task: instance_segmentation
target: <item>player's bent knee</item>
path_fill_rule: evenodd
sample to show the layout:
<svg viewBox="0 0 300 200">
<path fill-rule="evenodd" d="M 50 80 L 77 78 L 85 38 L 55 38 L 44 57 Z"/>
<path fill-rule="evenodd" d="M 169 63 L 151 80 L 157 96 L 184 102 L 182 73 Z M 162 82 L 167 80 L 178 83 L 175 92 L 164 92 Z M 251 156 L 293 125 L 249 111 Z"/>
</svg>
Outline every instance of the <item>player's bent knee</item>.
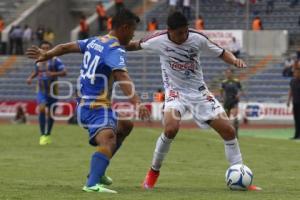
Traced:
<svg viewBox="0 0 300 200">
<path fill-rule="evenodd" d="M 108 158 L 112 158 L 113 152 L 110 147 L 106 146 L 98 146 L 97 148 L 97 152 L 98 152 L 108 157 Z"/>
<path fill-rule="evenodd" d="M 165 134 L 167 138 L 171 139 L 175 138 L 176 135 L 179 129 L 179 126 L 177 125 L 168 124 L 170 125 L 166 125 L 164 130 L 164 134 Z"/>
<path fill-rule="evenodd" d="M 114 130 L 108 129 L 104 129 L 106 130 L 101 130 L 100 133 L 99 131 L 95 137 L 95 141 L 98 146 L 115 146 L 116 144 L 116 136 L 114 132 L 112 131 Z"/>
</svg>

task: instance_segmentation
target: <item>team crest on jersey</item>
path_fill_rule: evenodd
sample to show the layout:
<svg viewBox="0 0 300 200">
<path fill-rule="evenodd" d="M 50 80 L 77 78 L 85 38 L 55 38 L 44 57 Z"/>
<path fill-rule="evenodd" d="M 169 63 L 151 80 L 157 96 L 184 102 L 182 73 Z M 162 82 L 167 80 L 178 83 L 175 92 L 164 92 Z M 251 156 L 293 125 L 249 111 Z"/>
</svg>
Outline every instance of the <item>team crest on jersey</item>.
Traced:
<svg viewBox="0 0 300 200">
<path fill-rule="evenodd" d="M 188 50 L 188 55 L 190 60 L 194 60 L 197 56 L 197 49 L 196 48 L 192 48 Z"/>
</svg>

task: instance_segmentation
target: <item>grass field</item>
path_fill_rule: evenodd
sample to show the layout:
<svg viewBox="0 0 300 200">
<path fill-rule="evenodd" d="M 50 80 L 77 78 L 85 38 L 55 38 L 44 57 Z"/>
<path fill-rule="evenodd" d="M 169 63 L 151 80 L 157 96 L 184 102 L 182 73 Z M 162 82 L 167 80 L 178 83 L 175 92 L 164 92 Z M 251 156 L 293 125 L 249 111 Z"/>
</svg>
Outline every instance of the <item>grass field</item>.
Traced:
<svg viewBox="0 0 300 200">
<path fill-rule="evenodd" d="M 114 195 L 95 193 L 85 193 L 81 191 L 89 166 L 90 154 L 95 150 L 87 144 L 87 136 L 84 130 L 76 126 L 57 125 L 54 129 L 53 136 L 54 144 L 47 146 L 38 146 L 38 129 L 36 125 L 6 125 L 0 124 L 0 200 L 34 199 L 43 200 L 53 199 L 57 200 L 98 199 L 106 199 L 131 200 L 135 199 L 152 200 L 164 199 L 223 200 L 251 200 L 255 199 L 260 200 L 268 199 L 273 200 L 300 200 L 300 188 L 299 157 L 300 142 L 287 140 L 293 133 L 293 129 L 251 130 L 241 130 L 240 144 L 245 162 L 254 172 L 254 183 L 264 188 L 262 192 L 234 192 L 226 188 L 224 177 L 227 165 L 224 154 L 223 143 L 216 134 L 210 131 L 191 129 L 181 130 L 173 145 L 161 172 L 161 176 L 155 190 L 151 191 L 142 191 L 140 185 L 149 167 L 155 142 L 162 129 L 136 128 L 112 161 L 107 174 L 114 178 L 114 184 L 110 187 L 120 192 Z"/>
</svg>

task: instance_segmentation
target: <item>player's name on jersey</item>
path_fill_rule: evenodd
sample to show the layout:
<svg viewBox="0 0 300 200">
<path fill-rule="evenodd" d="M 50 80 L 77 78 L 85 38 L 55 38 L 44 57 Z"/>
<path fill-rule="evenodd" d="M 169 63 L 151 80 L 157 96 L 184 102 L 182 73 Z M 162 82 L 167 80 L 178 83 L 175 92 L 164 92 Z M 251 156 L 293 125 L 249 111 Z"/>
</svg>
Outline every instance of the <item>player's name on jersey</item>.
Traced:
<svg viewBox="0 0 300 200">
<path fill-rule="evenodd" d="M 96 40 L 92 40 L 91 43 L 90 42 L 87 46 L 88 49 L 93 49 L 99 52 L 102 52 L 104 48 L 103 46 L 96 43 Z"/>
</svg>

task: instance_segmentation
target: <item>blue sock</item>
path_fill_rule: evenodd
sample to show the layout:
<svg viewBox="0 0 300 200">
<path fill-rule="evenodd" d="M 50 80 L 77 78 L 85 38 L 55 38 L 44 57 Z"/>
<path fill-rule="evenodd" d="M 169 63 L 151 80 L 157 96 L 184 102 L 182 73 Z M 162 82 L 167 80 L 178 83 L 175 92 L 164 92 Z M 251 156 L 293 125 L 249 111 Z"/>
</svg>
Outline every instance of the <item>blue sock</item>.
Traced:
<svg viewBox="0 0 300 200">
<path fill-rule="evenodd" d="M 92 156 L 91 161 L 90 171 L 89 176 L 87 182 L 87 186 L 90 187 L 100 183 L 100 179 L 105 173 L 106 169 L 109 164 L 109 159 L 103 154 L 99 152 L 95 152 Z"/>
<path fill-rule="evenodd" d="M 45 133 L 45 122 L 46 124 L 45 114 L 46 113 L 43 112 L 39 113 L 39 122 L 41 135 L 44 135 Z"/>
<path fill-rule="evenodd" d="M 50 135 L 51 133 L 51 132 L 53 125 L 54 121 L 53 118 L 49 117 L 48 116 L 47 125 L 47 130 L 46 135 Z"/>
</svg>

